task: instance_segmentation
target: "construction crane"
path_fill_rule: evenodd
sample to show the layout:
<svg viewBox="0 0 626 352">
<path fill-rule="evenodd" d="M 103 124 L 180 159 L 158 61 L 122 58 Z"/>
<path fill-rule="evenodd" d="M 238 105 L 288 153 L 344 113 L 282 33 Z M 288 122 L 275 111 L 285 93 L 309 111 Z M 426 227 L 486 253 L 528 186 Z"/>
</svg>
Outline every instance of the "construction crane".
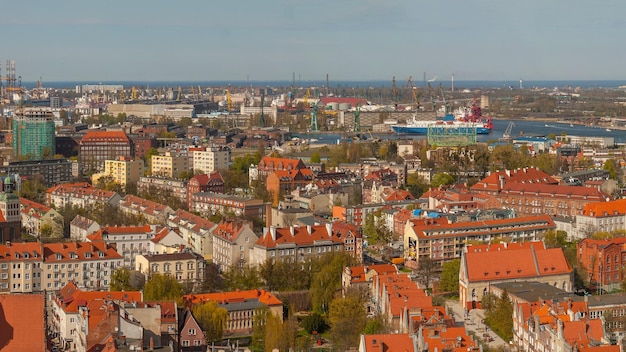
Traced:
<svg viewBox="0 0 626 352">
<path fill-rule="evenodd" d="M 182 88 L 180 85 L 178 88 L 176 101 L 180 102 L 182 99 Z"/>
<path fill-rule="evenodd" d="M 226 90 L 227 104 L 227 111 L 230 112 L 232 108 L 232 100 L 231 95 L 229 89 Z"/>
<path fill-rule="evenodd" d="M 507 140 L 511 138 L 511 134 L 512 130 L 515 125 L 513 121 L 510 121 L 503 135 L 502 139 Z"/>
<path fill-rule="evenodd" d="M 361 104 L 360 102 L 356 105 L 354 113 L 354 132 L 359 132 L 361 131 L 360 120 L 360 110 Z"/>
<path fill-rule="evenodd" d="M 395 76 L 393 76 L 392 81 L 392 92 L 394 103 L 395 110 L 397 110 L 398 105 L 398 101 L 399 93 L 396 83 L 396 79 Z"/>
<path fill-rule="evenodd" d="M 309 89 L 307 89 L 304 97 L 303 104 L 303 109 L 305 109 L 305 110 L 309 108 L 309 100 L 310 94 L 311 94 Z"/>
<path fill-rule="evenodd" d="M 137 89 L 133 86 L 131 89 L 131 97 L 133 101 L 136 101 L 138 97 Z"/>
<path fill-rule="evenodd" d="M 420 106 L 419 97 L 419 90 L 414 84 L 412 80 L 412 76 L 409 76 L 406 87 L 410 89 L 413 102 L 416 111 L 419 110 Z"/>
</svg>

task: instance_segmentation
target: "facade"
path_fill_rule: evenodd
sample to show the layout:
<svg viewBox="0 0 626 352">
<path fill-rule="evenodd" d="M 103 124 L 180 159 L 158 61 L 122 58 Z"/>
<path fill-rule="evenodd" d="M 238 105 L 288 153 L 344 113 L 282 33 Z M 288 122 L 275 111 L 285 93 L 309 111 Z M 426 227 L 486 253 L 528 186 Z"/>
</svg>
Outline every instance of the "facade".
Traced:
<svg viewBox="0 0 626 352">
<path fill-rule="evenodd" d="M 14 155 L 18 158 L 23 157 L 33 160 L 38 160 L 53 157 L 56 153 L 54 114 L 50 110 L 36 109 L 27 109 L 20 112 L 18 111 L 12 121 L 12 143 Z"/>
<path fill-rule="evenodd" d="M 62 184 L 49 188 L 46 192 L 46 205 L 59 209 L 68 206 L 73 206 L 81 208 L 87 208 L 91 206 L 117 206 L 121 200 L 121 196 L 115 192 L 98 189 L 85 182 L 77 183 Z"/>
<path fill-rule="evenodd" d="M 218 213 L 225 214 L 231 212 L 236 216 L 250 216 L 263 218 L 265 209 L 265 205 L 263 201 L 259 199 L 235 196 L 209 192 L 201 192 L 192 194 L 189 210 L 191 211 L 195 211 L 201 214 L 206 215 Z"/>
<path fill-rule="evenodd" d="M 33 237 L 39 238 L 43 235 L 48 238 L 54 237 L 59 238 L 63 238 L 64 221 L 63 216 L 57 211 L 45 205 L 34 202 L 25 198 L 20 197 L 21 221 L 24 229 Z"/>
<path fill-rule="evenodd" d="M 193 252 L 201 254 L 206 260 L 212 260 L 213 254 L 213 232 L 217 226 L 214 222 L 209 221 L 204 218 L 180 209 L 168 216 L 167 225 L 178 230 L 182 236 L 184 242 Z"/>
<path fill-rule="evenodd" d="M 303 188 L 313 181 L 313 173 L 311 169 L 305 168 L 300 169 L 288 170 L 277 170 L 270 173 L 266 178 L 266 190 L 273 195 L 274 205 L 278 205 L 279 198 L 281 194 L 288 194 L 292 191 L 298 188 Z"/>
<path fill-rule="evenodd" d="M 245 265 L 250 262 L 250 251 L 259 238 L 254 232 L 252 223 L 247 221 L 237 220 L 222 220 L 213 232 L 213 242 L 212 261 L 224 270 L 234 266 L 242 268 Z"/>
<path fill-rule="evenodd" d="M 306 167 L 303 161 L 299 159 L 293 159 L 269 157 L 265 156 L 260 161 L 258 165 L 251 165 L 249 171 L 249 179 L 250 183 L 256 180 L 265 180 L 269 174 L 275 171 L 290 171 L 300 169 L 302 169 Z"/>
<path fill-rule="evenodd" d="M 94 174 L 94 177 L 98 176 L 101 177 L 110 177 L 115 182 L 121 185 L 125 188 L 128 183 L 137 183 L 139 179 L 144 173 L 144 163 L 142 159 L 134 160 L 127 156 L 120 156 L 119 158 L 112 160 L 104 160 L 104 171 L 98 174 Z"/>
<path fill-rule="evenodd" d="M 166 152 L 165 155 L 153 155 L 151 161 L 151 175 L 160 176 L 170 178 L 178 178 L 181 173 L 189 170 L 188 158 L 186 154 L 181 154 L 174 152 Z"/>
<path fill-rule="evenodd" d="M 478 303 L 489 290 L 491 284 L 523 280 L 529 280 L 549 284 L 566 291 L 571 291 L 573 287 L 573 271 L 567 262 L 561 248 L 554 248 L 546 249 L 542 242 L 525 242 L 521 243 L 477 245 L 467 246 L 462 255 L 459 276 L 459 297 L 461 305 L 469 309 L 478 308 Z"/>
<path fill-rule="evenodd" d="M 95 221 L 77 214 L 76 217 L 71 221 L 70 226 L 70 239 L 77 241 L 87 241 L 87 235 L 88 235 L 100 229 L 100 225 Z"/>
<path fill-rule="evenodd" d="M 94 171 L 103 171 L 105 160 L 113 160 L 122 156 L 134 157 L 134 149 L 131 141 L 123 131 L 88 131 L 83 137 L 79 144 L 79 162 L 81 170 L 84 172 L 89 170 Z"/>
<path fill-rule="evenodd" d="M 21 176 L 25 176 L 28 179 L 36 179 L 41 181 L 45 186 L 50 187 L 54 185 L 68 182 L 72 179 L 71 166 L 71 162 L 67 159 L 47 159 L 45 160 L 34 160 L 16 161 L 10 162 L 7 166 L 0 168 L 0 171 L 3 171 L 8 174 L 17 174 Z"/>
<path fill-rule="evenodd" d="M 190 309 L 185 309 L 181 316 L 178 331 L 179 351 L 184 352 L 203 352 L 207 350 L 207 345 L 206 338 L 202 329 L 192 313 Z"/>
<path fill-rule="evenodd" d="M 87 236 L 87 240 L 92 242 L 97 241 L 103 241 L 109 245 L 113 245 L 119 255 L 123 257 L 122 266 L 130 268 L 134 268 L 135 260 L 135 256 L 143 254 L 147 254 L 150 249 L 151 241 L 155 236 L 158 231 L 156 226 L 143 225 L 141 226 L 106 226 Z"/>
<path fill-rule="evenodd" d="M 428 219 L 414 219 L 407 222 L 403 239 L 404 243 L 405 265 L 410 265 L 412 261 L 415 267 L 419 267 L 420 259 L 429 258 L 433 260 L 440 266 L 447 261 L 461 258 L 465 245 L 469 241 L 476 241 L 487 242 L 496 241 L 500 238 L 507 238 L 514 242 L 537 241 L 544 232 L 555 228 L 554 221 L 547 215 L 507 219 L 449 223 L 447 218 Z"/>
<path fill-rule="evenodd" d="M 183 252 L 181 253 L 137 255 L 134 269 L 148 276 L 156 273 L 171 276 L 181 283 L 189 283 L 193 285 L 197 285 L 201 284 L 204 278 L 204 273 L 206 266 L 206 262 L 203 257 L 195 253 L 189 252 Z"/>
<path fill-rule="evenodd" d="M 231 164 L 231 152 L 230 148 L 223 146 L 212 146 L 207 148 L 204 150 L 197 150 L 192 152 L 192 165 L 189 169 L 193 169 L 194 173 L 200 173 L 209 174 L 219 170 L 227 170 Z"/>
<path fill-rule="evenodd" d="M 158 176 L 141 176 L 137 184 L 138 191 L 147 192 L 153 194 L 158 191 L 166 192 L 180 200 L 183 204 L 187 204 L 188 188 L 188 181 L 183 179 L 175 179 Z"/>
<path fill-rule="evenodd" d="M 234 336 L 250 335 L 254 327 L 254 318 L 260 308 L 267 307 L 271 313 L 283 320 L 283 303 L 277 298 L 271 292 L 259 289 L 254 290 L 243 290 L 239 291 L 184 295 L 183 299 L 187 304 L 194 305 L 212 301 L 217 303 L 218 307 L 225 308 L 228 312 L 228 317 L 224 334 L 226 336 Z"/>
<path fill-rule="evenodd" d="M 191 177 L 187 183 L 187 192 L 188 208 L 191 208 L 191 199 L 192 195 L 196 193 L 203 192 L 224 193 L 224 182 L 223 178 L 220 173 L 218 171 L 208 174 L 198 174 Z"/>
<path fill-rule="evenodd" d="M 614 239 L 600 240 L 585 238 L 577 243 L 577 256 L 578 262 L 588 275 L 587 279 L 592 285 L 596 285 L 600 288 L 609 291 L 619 287 L 624 279 L 624 265 L 626 265 L 626 237 L 612 238 Z"/>
<path fill-rule="evenodd" d="M 1 185 L 2 187 L 2 192 L 0 192 L 0 237 L 1 243 L 8 241 L 18 241 L 21 237 L 21 222 L 20 201 L 17 194 L 13 193 L 14 187 L 13 180 L 9 177 L 5 177 Z"/>
<path fill-rule="evenodd" d="M 138 197 L 131 195 L 126 195 L 119 203 L 119 209 L 125 213 L 144 217 L 148 222 L 158 224 L 164 224 L 168 217 L 173 211 L 169 206 L 154 202 Z"/>
<path fill-rule="evenodd" d="M 0 246 L 0 292 L 13 293 L 26 293 L 58 290 L 71 280 L 81 287 L 92 289 L 98 289 L 109 288 L 111 272 L 121 265 L 123 259 L 116 252 L 114 248 L 108 246 L 103 242 L 76 242 L 43 244 L 39 242 L 35 243 L 14 243 L 8 242 Z"/>
<path fill-rule="evenodd" d="M 576 238 L 581 239 L 591 236 L 594 233 L 599 231 L 608 232 L 612 232 L 626 228 L 626 199 L 619 199 L 614 201 L 604 202 L 590 202 L 583 206 L 582 213 L 576 216 Z"/>
</svg>

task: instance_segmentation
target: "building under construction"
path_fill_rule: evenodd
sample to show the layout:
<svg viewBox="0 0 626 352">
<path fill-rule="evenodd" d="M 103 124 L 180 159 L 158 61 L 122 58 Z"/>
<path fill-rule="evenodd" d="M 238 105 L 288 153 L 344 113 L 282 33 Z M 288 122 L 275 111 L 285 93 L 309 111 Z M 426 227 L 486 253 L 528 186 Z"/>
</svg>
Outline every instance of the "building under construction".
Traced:
<svg viewBox="0 0 626 352">
<path fill-rule="evenodd" d="M 19 159 L 28 159 L 35 160 L 49 158 L 54 156 L 56 152 L 55 147 L 55 131 L 54 116 L 51 111 L 42 109 L 23 109 L 16 112 L 12 120 L 12 140 L 13 154 Z"/>
</svg>

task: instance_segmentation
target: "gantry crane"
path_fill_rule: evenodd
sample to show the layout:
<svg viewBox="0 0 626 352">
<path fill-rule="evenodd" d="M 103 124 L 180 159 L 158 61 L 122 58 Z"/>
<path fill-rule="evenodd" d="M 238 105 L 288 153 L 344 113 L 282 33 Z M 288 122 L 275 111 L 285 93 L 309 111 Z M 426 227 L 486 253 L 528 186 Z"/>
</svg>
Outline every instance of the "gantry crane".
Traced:
<svg viewBox="0 0 626 352">
<path fill-rule="evenodd" d="M 230 91 L 229 89 L 226 90 L 227 104 L 227 111 L 230 112 L 231 112 L 232 106 L 232 100 L 231 96 Z"/>
<path fill-rule="evenodd" d="M 305 110 L 309 108 L 309 100 L 310 94 L 311 94 L 309 89 L 307 89 L 304 97 L 303 104 L 303 109 L 305 109 Z"/>
</svg>

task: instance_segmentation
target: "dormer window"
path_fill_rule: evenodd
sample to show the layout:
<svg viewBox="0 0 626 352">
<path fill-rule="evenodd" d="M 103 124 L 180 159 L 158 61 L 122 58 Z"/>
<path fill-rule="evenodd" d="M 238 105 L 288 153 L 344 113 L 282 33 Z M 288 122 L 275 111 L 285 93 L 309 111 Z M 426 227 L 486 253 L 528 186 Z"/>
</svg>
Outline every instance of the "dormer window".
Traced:
<svg viewBox="0 0 626 352">
<path fill-rule="evenodd" d="M 101 251 L 99 253 L 99 257 L 101 257 L 101 258 L 105 256 L 105 253 Z"/>
<path fill-rule="evenodd" d="M 15 253 L 15 258 L 18 259 L 19 259 L 19 253 Z"/>
<path fill-rule="evenodd" d="M 85 253 L 85 258 L 91 258 L 91 253 Z"/>
<path fill-rule="evenodd" d="M 33 252 L 33 257 L 35 258 L 39 257 L 38 256 L 37 252 Z"/>
<path fill-rule="evenodd" d="M 62 255 L 58 253 L 56 255 L 56 259 L 58 260 L 62 259 Z"/>
</svg>

